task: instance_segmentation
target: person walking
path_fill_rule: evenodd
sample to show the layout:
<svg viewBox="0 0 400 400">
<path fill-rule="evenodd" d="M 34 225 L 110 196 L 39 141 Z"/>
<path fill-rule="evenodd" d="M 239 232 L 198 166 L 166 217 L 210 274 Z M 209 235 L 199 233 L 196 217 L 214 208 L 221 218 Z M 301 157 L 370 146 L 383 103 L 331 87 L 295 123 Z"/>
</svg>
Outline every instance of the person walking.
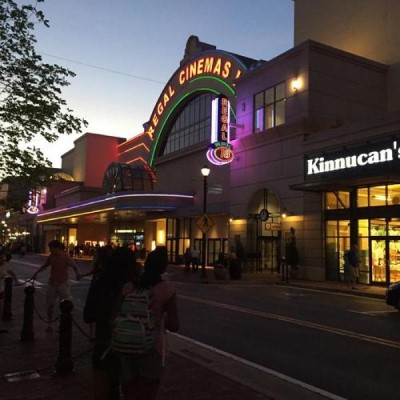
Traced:
<svg viewBox="0 0 400 400">
<path fill-rule="evenodd" d="M 198 271 L 199 261 L 200 253 L 195 244 L 193 248 L 191 251 L 191 257 L 192 271 L 193 273 Z"/>
<path fill-rule="evenodd" d="M 360 262 L 358 250 L 358 246 L 354 243 L 351 248 L 352 249 L 345 253 L 345 264 L 346 262 L 345 269 L 347 266 L 348 272 L 348 285 L 352 290 L 356 289 L 355 283 L 356 285 L 359 275 L 359 264 Z"/>
<path fill-rule="evenodd" d="M 191 251 L 189 247 L 188 247 L 185 252 L 184 255 L 184 264 L 185 266 L 184 270 L 190 272 L 190 268 L 191 258 Z"/>
<path fill-rule="evenodd" d="M 236 253 L 235 248 L 234 246 L 231 246 L 228 254 L 228 258 L 229 272 L 230 279 L 238 279 L 237 275 L 237 257 Z"/>
<path fill-rule="evenodd" d="M 90 334 L 90 340 L 93 341 L 95 340 L 95 327 L 97 304 L 98 300 L 95 293 L 98 285 L 98 281 L 109 265 L 113 254 L 113 250 L 111 245 L 106 245 L 98 248 L 96 252 L 96 256 L 93 262 L 93 266 L 91 270 L 85 274 L 81 275 L 81 277 L 92 275 L 91 283 L 87 294 L 86 301 L 83 313 L 83 317 L 85 322 L 89 324 Z"/>
<path fill-rule="evenodd" d="M 166 330 L 176 333 L 179 329 L 179 320 L 176 299 L 176 291 L 174 286 L 169 282 L 163 280 L 162 276 L 166 270 L 168 262 L 168 258 L 167 251 L 165 246 L 159 246 L 153 251 L 149 253 L 145 263 L 144 272 L 138 282 L 129 282 L 124 285 L 121 292 L 121 299 L 135 291 L 139 291 L 149 290 L 150 295 L 149 306 L 154 319 L 154 347 L 145 353 L 141 354 L 130 354 L 126 353 L 119 356 L 121 364 L 121 382 L 124 399 L 129 400 L 133 399 L 150 400 L 156 399 L 157 393 L 162 379 L 166 356 L 168 352 L 167 334 Z"/>
<path fill-rule="evenodd" d="M 7 256 L 4 248 L 2 247 L 0 250 L 0 321 L 2 320 L 4 304 L 5 290 L 4 284 L 7 277 L 10 276 L 13 278 L 15 285 L 18 285 L 18 280 L 16 275 L 13 270 L 9 268 L 6 264 L 11 258 L 11 255 Z M 6 333 L 9 331 L 5 329 L 0 329 L 0 333 Z"/>
<path fill-rule="evenodd" d="M 50 254 L 44 264 L 32 275 L 32 279 L 36 280 L 38 274 L 50 267 L 51 267 L 49 280 L 48 283 L 46 295 L 47 313 L 47 323 L 46 332 L 52 332 L 52 328 L 51 323 L 53 322 L 54 308 L 56 302 L 59 297 L 62 300 L 71 298 L 70 291 L 68 270 L 69 266 L 73 269 L 76 275 L 76 279 L 79 280 L 81 276 L 78 271 L 78 267 L 68 254 L 63 251 L 63 245 L 58 240 L 54 240 L 48 243 Z"/>
<path fill-rule="evenodd" d="M 136 260 L 135 254 L 127 247 L 117 247 L 112 253 L 110 260 L 105 263 L 103 271 L 98 274 L 95 284 L 92 286 L 87 298 L 85 308 L 90 306 L 95 326 L 95 342 L 92 357 L 92 362 L 94 370 L 94 400 L 120 400 L 120 365 L 119 360 L 114 352 L 110 351 L 111 346 L 112 330 L 113 322 L 119 302 L 118 301 L 123 285 L 128 282 L 138 282 L 139 269 Z M 107 248 L 113 248 L 109 245 Z"/>
</svg>

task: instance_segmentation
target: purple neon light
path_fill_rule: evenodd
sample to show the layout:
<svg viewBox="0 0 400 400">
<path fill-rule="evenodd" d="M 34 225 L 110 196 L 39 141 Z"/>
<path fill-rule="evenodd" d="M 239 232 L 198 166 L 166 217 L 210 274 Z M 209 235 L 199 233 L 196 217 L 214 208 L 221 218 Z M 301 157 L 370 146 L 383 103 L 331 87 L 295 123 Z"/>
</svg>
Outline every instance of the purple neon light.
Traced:
<svg viewBox="0 0 400 400">
<path fill-rule="evenodd" d="M 185 198 L 192 199 L 195 197 L 192 195 L 175 194 L 155 193 L 132 193 L 130 194 L 119 194 L 108 197 L 91 201 L 88 201 L 73 205 L 65 207 L 59 209 L 46 212 L 39 213 L 39 216 L 44 216 L 53 214 L 61 212 L 95 204 L 98 204 L 121 198 L 138 197 L 166 197 Z"/>
</svg>

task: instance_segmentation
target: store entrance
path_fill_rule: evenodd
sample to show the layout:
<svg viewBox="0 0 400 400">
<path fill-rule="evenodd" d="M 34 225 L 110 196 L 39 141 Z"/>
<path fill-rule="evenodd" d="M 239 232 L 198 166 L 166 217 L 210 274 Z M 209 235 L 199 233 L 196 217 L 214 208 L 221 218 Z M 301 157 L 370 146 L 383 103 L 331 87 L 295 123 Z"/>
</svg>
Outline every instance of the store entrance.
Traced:
<svg viewBox="0 0 400 400">
<path fill-rule="evenodd" d="M 260 237 L 258 245 L 261 258 L 261 270 L 269 271 L 272 273 L 278 271 L 279 249 L 279 238 L 275 237 Z"/>
<path fill-rule="evenodd" d="M 370 243 L 372 266 L 372 283 L 391 283 L 400 280 L 400 237 L 395 239 L 393 238 L 388 239 L 386 238 L 378 238 L 371 238 Z"/>
</svg>

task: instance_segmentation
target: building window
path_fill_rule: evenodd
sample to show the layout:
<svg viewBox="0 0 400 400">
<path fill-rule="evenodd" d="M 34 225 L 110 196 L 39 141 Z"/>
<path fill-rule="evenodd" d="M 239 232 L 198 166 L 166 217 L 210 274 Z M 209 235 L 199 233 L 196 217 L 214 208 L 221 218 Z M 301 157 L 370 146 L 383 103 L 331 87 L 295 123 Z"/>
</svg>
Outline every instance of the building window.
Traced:
<svg viewBox="0 0 400 400">
<path fill-rule="evenodd" d="M 366 188 L 359 188 L 357 191 L 357 206 L 360 207 L 389 206 L 392 205 L 400 205 L 400 184 L 394 184 L 392 185 L 377 186 Z"/>
<path fill-rule="evenodd" d="M 326 192 L 325 195 L 325 208 L 326 210 L 347 209 L 350 207 L 350 192 L 339 191 L 337 192 Z"/>
<path fill-rule="evenodd" d="M 339 221 L 326 221 L 326 276 L 327 280 L 344 280 L 344 252 L 350 249 L 350 220 L 343 220 Z"/>
<path fill-rule="evenodd" d="M 254 98 L 254 132 L 261 132 L 265 130 L 285 123 L 285 82 L 284 82 L 256 94 Z"/>
<path fill-rule="evenodd" d="M 184 108 L 175 122 L 169 134 L 162 154 L 166 155 L 194 145 L 210 138 L 211 132 L 211 103 L 214 97 L 212 94 L 209 93 L 203 94 L 195 98 Z"/>
</svg>

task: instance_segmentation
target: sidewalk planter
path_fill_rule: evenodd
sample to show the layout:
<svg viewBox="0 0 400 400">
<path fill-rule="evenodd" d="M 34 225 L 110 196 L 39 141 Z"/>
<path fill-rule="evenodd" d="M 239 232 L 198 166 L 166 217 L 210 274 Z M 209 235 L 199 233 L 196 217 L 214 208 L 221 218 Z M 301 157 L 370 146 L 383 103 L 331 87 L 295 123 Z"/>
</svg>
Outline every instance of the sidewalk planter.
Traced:
<svg viewBox="0 0 400 400">
<path fill-rule="evenodd" d="M 214 267 L 214 275 L 217 280 L 223 280 L 227 279 L 228 275 L 228 269 L 225 265 L 221 264 L 215 264 Z"/>
</svg>

